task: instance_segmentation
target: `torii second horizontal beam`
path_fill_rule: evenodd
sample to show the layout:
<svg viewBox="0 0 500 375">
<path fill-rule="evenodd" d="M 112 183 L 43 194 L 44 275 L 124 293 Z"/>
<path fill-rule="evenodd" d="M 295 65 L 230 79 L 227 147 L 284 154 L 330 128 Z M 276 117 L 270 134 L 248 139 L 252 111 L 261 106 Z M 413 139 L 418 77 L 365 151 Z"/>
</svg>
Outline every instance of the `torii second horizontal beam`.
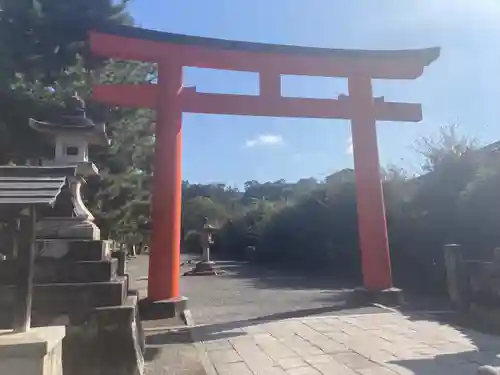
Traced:
<svg viewBox="0 0 500 375">
<path fill-rule="evenodd" d="M 202 93 L 196 92 L 196 88 L 183 88 L 179 93 L 181 102 L 180 106 L 183 112 L 207 114 L 240 115 L 275 117 L 319 118 L 340 119 L 351 119 L 354 111 L 363 109 L 357 109 L 351 104 L 348 96 L 343 96 L 338 99 L 321 99 L 278 97 L 271 100 L 265 99 L 260 96 Z M 156 109 L 159 104 L 157 98 L 158 85 L 150 84 L 146 85 L 94 85 L 92 99 L 96 101 L 118 106 Z M 422 109 L 420 104 L 410 103 L 386 102 L 382 100 L 374 99 L 375 116 L 378 121 L 393 121 L 418 122 L 422 120 Z"/>
</svg>

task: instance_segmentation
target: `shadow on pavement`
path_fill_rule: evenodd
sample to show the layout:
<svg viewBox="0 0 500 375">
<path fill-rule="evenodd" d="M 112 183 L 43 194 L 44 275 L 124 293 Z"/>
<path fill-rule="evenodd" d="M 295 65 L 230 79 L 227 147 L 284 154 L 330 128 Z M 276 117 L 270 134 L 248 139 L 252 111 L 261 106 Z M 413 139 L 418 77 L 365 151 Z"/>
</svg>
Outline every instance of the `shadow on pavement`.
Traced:
<svg viewBox="0 0 500 375">
<path fill-rule="evenodd" d="M 315 274 L 311 272 L 298 270 L 281 269 L 277 267 L 272 267 L 243 262 L 227 260 L 216 260 L 216 267 L 224 272 L 222 277 L 229 278 L 241 278 L 250 281 L 255 288 L 264 289 L 332 289 L 353 288 L 355 284 L 336 279 L 334 274 L 331 276 Z"/>
<path fill-rule="evenodd" d="M 357 308 L 353 308 L 346 305 L 336 305 L 327 307 L 299 310 L 262 316 L 256 318 L 223 323 L 209 324 L 192 327 L 187 327 L 177 332 L 165 332 L 152 335 L 146 338 L 146 345 L 162 345 L 172 343 L 176 343 L 187 342 L 186 332 L 190 332 L 192 336 L 188 339 L 192 341 L 202 341 L 204 342 L 241 336 L 247 334 L 240 329 L 268 322 L 297 318 L 302 318 L 322 315 L 326 313 L 330 316 L 361 314 L 386 313 L 390 311 L 377 307 L 373 306 Z"/>
</svg>

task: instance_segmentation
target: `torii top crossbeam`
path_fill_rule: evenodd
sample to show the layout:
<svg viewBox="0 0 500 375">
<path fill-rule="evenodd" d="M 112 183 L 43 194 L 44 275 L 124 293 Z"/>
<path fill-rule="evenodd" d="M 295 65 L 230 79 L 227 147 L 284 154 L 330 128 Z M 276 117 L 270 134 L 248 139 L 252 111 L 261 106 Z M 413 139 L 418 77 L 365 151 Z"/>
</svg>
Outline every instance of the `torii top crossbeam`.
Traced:
<svg viewBox="0 0 500 375">
<path fill-rule="evenodd" d="M 383 98 L 373 98 L 371 79 L 415 79 L 422 75 L 424 68 L 439 57 L 439 48 L 391 51 L 344 50 L 232 41 L 180 35 L 125 26 L 108 26 L 90 33 L 91 50 L 96 55 L 118 59 L 158 63 L 158 84 L 144 85 L 96 85 L 92 94 L 95 100 L 116 105 L 152 108 L 157 110 L 155 166 L 155 180 L 153 192 L 153 212 L 152 253 L 148 286 L 148 299 L 155 300 L 178 297 L 181 183 L 181 121 L 183 112 L 281 117 L 334 118 L 351 120 L 354 151 L 360 243 L 365 288 L 371 291 L 379 291 L 391 287 L 392 283 L 383 198 L 379 172 L 379 164 L 375 124 L 377 120 L 419 122 L 422 118 L 421 104 L 409 103 L 385 102 Z M 259 72 L 260 94 L 256 96 L 204 93 L 197 92 L 195 87 L 182 87 L 182 70 L 184 66 L 254 72 Z M 330 99 L 313 99 L 283 97 L 281 93 L 281 75 L 300 75 L 348 78 L 349 95 Z"/>
<path fill-rule="evenodd" d="M 423 69 L 439 56 L 439 48 L 396 51 L 345 50 L 232 41 L 181 35 L 123 26 L 114 26 L 90 34 L 92 51 L 96 55 L 120 59 L 159 63 L 166 60 L 175 60 L 185 66 L 256 72 L 260 73 L 260 96 L 197 93 L 195 88 L 184 88 L 181 93 L 183 112 L 243 115 L 352 119 L 342 98 L 328 99 L 285 98 L 281 96 L 281 74 L 334 77 L 351 77 L 362 74 L 374 79 L 416 79 L 423 73 Z M 110 99 L 112 87 L 97 86 L 94 92 L 97 99 L 127 106 L 156 107 L 155 85 L 147 89 L 137 86 L 129 88 L 136 90 L 127 92 L 121 88 L 120 97 Z M 421 121 L 420 105 L 386 102 L 382 100 L 375 103 L 376 116 L 379 121 Z"/>
<path fill-rule="evenodd" d="M 314 76 L 347 77 L 357 73 L 360 67 L 370 72 L 371 77 L 377 79 L 415 79 L 421 75 L 424 67 L 430 64 L 439 57 L 440 49 L 436 47 L 424 49 L 404 50 L 356 50 L 336 49 L 235 41 L 183 35 L 119 25 L 111 25 L 90 33 L 92 52 L 98 55 L 127 60 L 157 62 L 166 57 L 171 58 L 174 51 L 180 54 L 179 59 L 183 61 L 185 66 L 193 66 L 220 69 L 250 71 L 267 70 L 273 66 L 283 74 L 297 74 Z M 387 62 L 393 62 L 396 66 L 388 67 Z M 119 44 L 121 40 L 126 46 Z M 353 59 L 357 62 L 352 64 Z"/>
</svg>

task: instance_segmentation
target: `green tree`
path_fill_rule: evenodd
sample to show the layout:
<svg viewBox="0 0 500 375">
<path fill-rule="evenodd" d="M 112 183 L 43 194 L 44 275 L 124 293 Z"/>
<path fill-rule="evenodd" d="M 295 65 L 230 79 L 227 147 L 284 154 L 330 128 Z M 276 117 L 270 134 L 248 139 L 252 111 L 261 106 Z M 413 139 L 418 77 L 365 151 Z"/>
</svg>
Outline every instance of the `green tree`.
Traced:
<svg viewBox="0 0 500 375">
<path fill-rule="evenodd" d="M 183 223 L 185 231 L 194 230 L 200 230 L 203 226 L 205 216 L 208 218 L 211 225 L 218 226 L 223 224 L 228 218 L 227 212 L 222 205 L 217 203 L 209 197 L 198 196 L 184 201 L 183 206 Z"/>
</svg>

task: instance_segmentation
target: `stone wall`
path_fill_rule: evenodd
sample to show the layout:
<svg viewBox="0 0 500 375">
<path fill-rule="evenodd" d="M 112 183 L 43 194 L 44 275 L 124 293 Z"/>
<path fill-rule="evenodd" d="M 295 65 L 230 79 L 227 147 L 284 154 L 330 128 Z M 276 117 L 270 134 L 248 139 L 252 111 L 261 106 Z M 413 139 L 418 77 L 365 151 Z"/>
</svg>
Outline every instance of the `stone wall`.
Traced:
<svg viewBox="0 0 500 375">
<path fill-rule="evenodd" d="M 465 313 L 472 313 L 486 324 L 491 326 L 493 324 L 500 331 L 500 248 L 490 249 L 471 249 L 455 244 L 451 244 L 444 247 L 445 262 L 447 277 L 448 291 L 450 299 L 456 309 Z"/>
</svg>

